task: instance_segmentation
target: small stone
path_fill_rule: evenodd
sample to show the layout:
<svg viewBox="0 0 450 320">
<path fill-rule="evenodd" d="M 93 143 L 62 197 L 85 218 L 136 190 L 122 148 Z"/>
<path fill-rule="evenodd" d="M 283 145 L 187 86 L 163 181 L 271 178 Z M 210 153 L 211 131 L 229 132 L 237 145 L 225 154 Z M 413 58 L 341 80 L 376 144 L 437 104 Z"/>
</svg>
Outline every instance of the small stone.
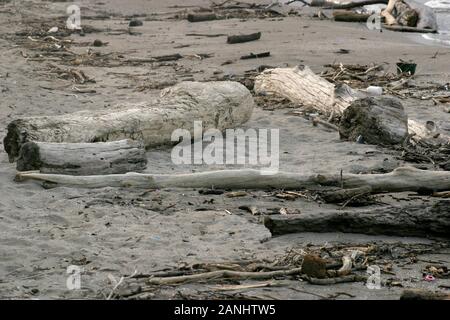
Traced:
<svg viewBox="0 0 450 320">
<path fill-rule="evenodd" d="M 143 26 L 143 21 L 135 19 L 136 20 L 132 20 L 129 22 L 129 26 L 132 27 Z"/>
<path fill-rule="evenodd" d="M 98 39 L 94 40 L 93 45 L 93 46 L 98 47 L 99 47 L 103 46 L 103 42 L 101 40 Z"/>
</svg>

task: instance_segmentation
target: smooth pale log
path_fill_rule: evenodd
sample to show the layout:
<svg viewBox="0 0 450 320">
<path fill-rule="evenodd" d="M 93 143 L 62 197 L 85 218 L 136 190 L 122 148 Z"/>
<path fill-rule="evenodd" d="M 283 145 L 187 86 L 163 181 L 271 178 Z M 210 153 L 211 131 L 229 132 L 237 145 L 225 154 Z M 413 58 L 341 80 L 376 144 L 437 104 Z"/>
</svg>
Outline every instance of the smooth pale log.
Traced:
<svg viewBox="0 0 450 320">
<path fill-rule="evenodd" d="M 385 23 L 388 25 L 392 25 L 397 24 L 396 18 L 392 15 L 394 9 L 397 2 L 401 0 L 389 0 L 387 7 L 381 13 L 381 17 L 382 15 L 385 19 Z"/>
<path fill-rule="evenodd" d="M 442 200 L 432 205 L 426 204 L 414 205 L 398 207 L 390 206 L 356 210 L 339 210 L 328 212 L 310 213 L 312 214 L 268 216 L 264 218 L 264 224 L 270 231 L 274 235 L 280 235 L 292 233 L 307 232 L 330 232 L 359 233 L 373 235 L 381 234 L 385 235 L 408 236 L 426 237 L 431 236 L 450 238 L 450 200 Z"/>
<path fill-rule="evenodd" d="M 335 85 L 317 75 L 307 66 L 300 65 L 293 68 L 283 68 L 267 69 L 255 78 L 254 90 L 256 94 L 263 95 L 274 95 L 282 97 L 300 105 L 313 108 L 325 114 L 333 113 L 337 115 L 342 113 L 354 99 L 355 92 L 348 87 L 344 88 L 336 88 Z"/>
<path fill-rule="evenodd" d="M 59 143 L 37 142 L 28 142 L 23 145 L 20 151 L 17 166 L 17 171 L 25 171 L 38 170 L 42 173 L 78 175 L 92 175 L 115 174 L 133 172 L 138 172 L 146 170 L 147 160 L 143 143 L 130 140 L 121 140 L 119 141 L 92 143 Z"/>
<path fill-rule="evenodd" d="M 283 68 L 267 69 L 255 78 L 255 83 L 254 90 L 256 94 L 263 95 L 272 95 L 285 98 L 296 104 L 314 109 L 327 116 L 341 116 L 354 100 L 366 97 L 366 93 L 352 89 L 346 85 L 336 86 L 312 72 L 308 66 L 297 66 L 293 68 Z M 425 125 L 413 120 L 408 119 L 408 130 L 416 135 L 414 139 L 429 138 L 428 130 Z M 441 134 L 440 138 L 450 141 L 450 137 Z"/>
<path fill-rule="evenodd" d="M 194 121 L 202 121 L 203 130 L 214 129 L 222 130 L 238 126 L 249 120 L 254 106 L 254 101 L 249 89 L 237 82 L 225 81 L 221 82 L 184 82 L 162 91 L 159 98 L 150 98 L 144 103 L 121 105 L 111 108 L 94 111 L 82 111 L 65 115 L 28 117 L 15 120 L 8 125 L 8 132 L 3 144 L 11 162 L 16 161 L 21 146 L 25 143 L 31 141 L 79 143 L 86 142 L 102 142 L 129 139 L 143 141 L 146 148 L 171 143 L 172 132 L 176 129 L 186 129 L 193 134 Z"/>
<path fill-rule="evenodd" d="M 156 188 L 209 188 L 213 187 L 217 189 L 255 189 L 268 190 L 272 189 L 297 190 L 304 188 L 312 188 L 320 186 L 331 186 L 347 188 L 371 187 L 372 193 L 428 190 L 436 192 L 450 190 L 450 171 L 433 171 L 421 170 L 411 167 L 400 167 L 389 173 L 383 174 L 327 174 L 304 175 L 297 173 L 279 172 L 272 175 L 261 175 L 261 171 L 252 169 L 214 171 L 183 174 L 143 174 L 133 173 L 113 175 L 79 176 L 19 172 L 16 176 L 17 181 L 21 181 L 31 179 L 54 184 L 54 185 L 87 188 L 116 187 Z"/>
</svg>

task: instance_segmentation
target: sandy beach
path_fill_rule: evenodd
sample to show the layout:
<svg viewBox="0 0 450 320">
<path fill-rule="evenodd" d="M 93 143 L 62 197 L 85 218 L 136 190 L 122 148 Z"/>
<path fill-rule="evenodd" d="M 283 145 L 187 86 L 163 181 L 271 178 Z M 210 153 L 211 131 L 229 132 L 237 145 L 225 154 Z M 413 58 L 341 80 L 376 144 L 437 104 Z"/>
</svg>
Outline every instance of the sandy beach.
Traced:
<svg viewBox="0 0 450 320">
<path fill-rule="evenodd" d="M 293 249 L 318 248 L 378 246 L 382 282 L 387 283 L 378 290 L 368 289 L 365 283 L 357 282 L 320 286 L 297 280 L 287 280 L 283 285 L 239 290 L 219 290 L 215 284 L 193 283 L 180 286 L 164 286 L 146 290 L 141 278 L 127 278 L 111 297 L 145 299 L 236 298 L 267 299 L 398 299 L 405 288 L 418 288 L 449 293 L 450 281 L 448 277 L 424 282 L 423 271 L 429 264 L 450 265 L 448 240 L 338 233 L 298 233 L 273 237 L 261 222 L 261 218 L 239 208 L 252 205 L 262 209 L 287 208 L 305 213 L 323 212 L 334 208 L 332 204 L 318 203 L 307 197 L 298 197 L 293 201 L 275 197 L 273 192 L 247 190 L 243 197 L 201 194 L 195 189 L 148 190 L 128 188 L 85 189 L 62 187 L 46 189 L 36 182 L 15 182 L 16 164 L 10 163 L 2 145 L 0 153 L 0 299 L 106 299 L 121 277 L 179 270 L 195 264 L 251 262 L 266 263 L 285 257 Z M 183 18 L 188 10 L 212 5 L 208 0 L 147 0 L 108 0 L 78 1 L 84 34 L 71 34 L 70 54 L 99 53 L 106 57 L 89 63 L 68 64 L 63 54 L 46 54 L 53 49 L 37 47 L 34 32 L 62 25 L 67 18 L 66 8 L 73 3 L 49 1 L 12 1 L 0 1 L 0 139 L 4 138 L 10 121 L 27 116 L 64 114 L 81 110 L 108 109 L 115 105 L 145 101 L 164 88 L 183 81 L 239 80 L 249 71 L 262 65 L 276 67 L 306 65 L 319 75 L 328 63 L 382 65 L 386 72 L 396 73 L 396 64 L 400 59 L 417 63 L 416 82 L 422 85 L 450 84 L 450 48 L 438 43 L 421 41 L 417 35 L 388 31 L 368 30 L 365 24 L 340 22 L 314 17 L 319 8 L 305 8 L 294 15 L 266 17 L 247 17 L 192 23 Z M 319 126 L 313 126 L 309 120 L 293 112 L 292 106 L 258 106 L 244 128 L 280 128 L 280 170 L 305 173 L 338 172 L 356 173 L 389 172 L 404 164 L 432 170 L 433 164 L 409 164 L 394 151 L 378 146 L 340 140 L 338 132 Z M 421 123 L 432 121 L 450 135 L 450 104 L 406 97 L 402 102 L 409 117 Z M 225 169 L 218 165 L 173 165 L 170 147 L 147 149 L 148 167 L 145 173 L 183 173 Z M 433 197 L 406 192 L 377 195 L 377 201 L 400 206 L 415 203 L 434 203 Z M 233 45 L 226 44 L 226 36 L 209 37 L 200 35 L 253 33 L 262 32 L 261 40 Z M 175 54 L 183 55 L 182 59 L 166 63 L 119 63 L 121 61 Z M 68 290 L 68 266 L 79 266 L 81 271 L 81 290 Z M 57 68 L 81 70 L 92 82 L 78 83 Z M 240 60 L 241 55 L 270 51 L 270 58 Z M 129 20 L 139 18 L 144 25 L 128 30 Z M 97 48 L 91 45 L 97 38 L 106 44 Z"/>
</svg>

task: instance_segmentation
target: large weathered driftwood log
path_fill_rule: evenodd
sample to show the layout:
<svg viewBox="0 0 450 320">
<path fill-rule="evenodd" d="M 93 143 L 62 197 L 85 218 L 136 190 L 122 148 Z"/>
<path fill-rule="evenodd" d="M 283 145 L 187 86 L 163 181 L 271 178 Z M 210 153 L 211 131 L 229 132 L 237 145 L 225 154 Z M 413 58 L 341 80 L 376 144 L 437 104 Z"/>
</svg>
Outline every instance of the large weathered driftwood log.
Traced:
<svg viewBox="0 0 450 320">
<path fill-rule="evenodd" d="M 433 191 L 450 191 L 450 171 L 433 171 L 421 170 L 410 167 L 403 167 L 386 174 L 341 174 L 326 174 L 304 175 L 297 173 L 280 172 L 272 175 L 262 175 L 259 170 L 250 169 L 214 171 L 184 174 L 143 174 L 133 173 L 118 175 L 75 176 L 37 173 L 18 173 L 16 177 L 18 181 L 32 179 L 64 186 L 88 188 L 115 187 L 160 188 L 172 187 L 179 188 L 208 188 L 212 187 L 220 189 L 260 189 L 264 190 L 275 189 L 289 189 L 316 188 L 321 185 L 348 188 L 358 188 L 367 186 L 371 188 L 372 193 L 428 190 Z"/>
<path fill-rule="evenodd" d="M 341 114 L 359 94 L 347 86 L 343 87 L 337 88 L 331 83 L 317 75 L 307 66 L 301 65 L 293 68 L 283 68 L 267 69 L 255 78 L 255 83 L 254 87 L 255 93 L 262 95 L 273 95 L 280 96 L 300 105 L 313 108 L 325 114 L 329 114 L 333 113 L 337 115 Z"/>
<path fill-rule="evenodd" d="M 356 211 L 340 210 L 335 211 L 310 214 L 268 216 L 264 218 L 264 224 L 270 231 L 274 235 L 278 235 L 301 232 L 337 232 L 358 233 L 374 235 L 378 234 L 404 236 L 416 236 L 421 237 L 436 236 L 450 238 L 450 200 L 442 200 L 432 205 L 426 204 L 414 205 L 403 207 L 399 207 L 387 206 L 379 208 L 365 209 Z"/>
<path fill-rule="evenodd" d="M 204 130 L 215 128 L 221 130 L 237 126 L 245 122 L 250 118 L 254 105 L 253 97 L 247 88 L 240 83 L 225 81 L 204 83 L 194 82 L 185 82 L 166 89 L 161 92 L 160 98 L 153 98 L 143 103 L 123 105 L 99 111 L 82 111 L 66 115 L 31 117 L 15 120 L 8 125 L 8 132 L 4 142 L 5 149 L 11 162 L 16 161 L 21 146 L 25 143 L 31 141 L 80 143 L 85 142 L 102 142 L 129 139 L 143 141 L 146 147 L 151 147 L 171 142 L 171 135 L 174 130 L 179 128 L 189 130 L 192 134 L 195 121 L 203 121 L 202 126 Z"/>
<path fill-rule="evenodd" d="M 36 142 L 28 142 L 23 145 L 20 151 L 17 166 L 17 171 L 25 171 L 38 170 L 42 173 L 79 175 L 92 175 L 115 174 L 131 172 L 138 172 L 146 170 L 147 160 L 143 143 L 130 140 L 121 140 L 119 141 L 92 143 L 58 143 Z"/>
<path fill-rule="evenodd" d="M 312 72 L 307 66 L 298 66 L 293 68 L 283 68 L 267 69 L 255 78 L 255 83 L 254 87 L 255 93 L 262 95 L 273 95 L 285 98 L 302 106 L 309 107 L 327 116 L 341 116 L 348 106 L 357 99 L 363 98 L 367 95 L 360 91 L 356 91 L 345 85 L 337 87 L 331 83 Z M 420 134 L 425 134 L 430 131 L 426 129 L 425 125 L 413 120 L 408 119 L 408 127 L 409 133 L 414 133 L 416 139 L 429 138 L 429 135 L 423 136 Z M 442 135 L 439 137 L 450 141 L 450 137 Z"/>
</svg>

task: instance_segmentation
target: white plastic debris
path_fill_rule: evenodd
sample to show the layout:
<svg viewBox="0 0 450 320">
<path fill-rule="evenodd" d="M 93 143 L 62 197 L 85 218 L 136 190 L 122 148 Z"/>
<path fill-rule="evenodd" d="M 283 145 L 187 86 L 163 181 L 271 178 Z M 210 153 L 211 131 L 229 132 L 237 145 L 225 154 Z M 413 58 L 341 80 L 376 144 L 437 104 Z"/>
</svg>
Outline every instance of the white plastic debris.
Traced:
<svg viewBox="0 0 450 320">
<path fill-rule="evenodd" d="M 374 86 L 369 86 L 366 90 L 367 93 L 373 96 L 381 96 L 383 93 L 383 89 L 382 87 Z"/>
</svg>

